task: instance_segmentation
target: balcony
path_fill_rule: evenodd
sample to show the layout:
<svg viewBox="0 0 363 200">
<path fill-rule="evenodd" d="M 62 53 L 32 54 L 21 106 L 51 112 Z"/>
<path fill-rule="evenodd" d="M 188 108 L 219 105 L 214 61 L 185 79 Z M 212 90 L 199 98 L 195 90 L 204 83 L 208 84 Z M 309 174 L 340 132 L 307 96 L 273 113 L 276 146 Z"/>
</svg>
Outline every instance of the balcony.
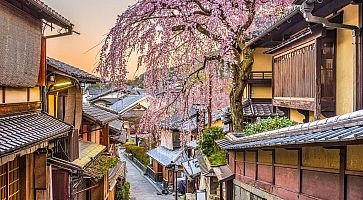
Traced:
<svg viewBox="0 0 363 200">
<path fill-rule="evenodd" d="M 254 71 L 249 74 L 248 83 L 253 84 L 271 84 L 272 82 L 272 72 L 270 71 Z"/>
</svg>

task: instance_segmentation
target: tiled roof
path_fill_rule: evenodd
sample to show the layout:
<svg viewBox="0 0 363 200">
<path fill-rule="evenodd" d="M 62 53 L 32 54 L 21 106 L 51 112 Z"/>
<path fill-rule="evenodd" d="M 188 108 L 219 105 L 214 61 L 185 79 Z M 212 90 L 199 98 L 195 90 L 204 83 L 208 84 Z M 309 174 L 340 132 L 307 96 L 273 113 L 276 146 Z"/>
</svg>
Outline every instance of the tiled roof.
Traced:
<svg viewBox="0 0 363 200">
<path fill-rule="evenodd" d="M 82 70 L 78 68 L 65 63 L 60 61 L 53 58 L 47 57 L 47 65 L 48 65 L 59 71 L 75 78 L 81 82 L 93 82 L 91 83 L 99 82 L 100 80 L 100 78 L 96 76 Z"/>
<path fill-rule="evenodd" d="M 34 112 L 32 113 L 20 114 L 9 116 L 4 116 L 0 117 L 0 157 L 5 154 L 17 151 L 29 146 L 52 139 L 68 132 L 72 130 L 71 126 L 61 121 L 46 114 L 38 112 Z"/>
<path fill-rule="evenodd" d="M 236 137 L 232 135 L 227 136 L 228 139 L 224 139 L 216 142 L 219 146 L 225 149 L 242 149 L 277 146 L 298 145 L 318 143 L 330 143 L 337 142 L 342 143 L 357 140 L 363 140 L 363 110 L 355 112 L 312 122 L 289 127 L 277 130 L 266 132 L 244 137 Z"/>
<path fill-rule="evenodd" d="M 101 94 L 106 92 L 110 90 L 106 88 L 88 88 L 86 89 L 88 92 L 88 94 L 93 96 Z"/>
<path fill-rule="evenodd" d="M 21 6 L 25 6 L 29 9 L 26 11 L 32 13 L 30 14 L 36 13 L 35 17 L 39 17 L 40 19 L 44 19 L 49 22 L 52 23 L 56 24 L 61 27 L 64 28 L 68 28 L 73 27 L 73 24 L 67 19 L 51 8 L 43 2 L 39 0 L 20 0 L 16 1 L 12 0 L 5 0 L 17 7 Z M 18 1 L 22 2 L 20 5 Z"/>
<path fill-rule="evenodd" d="M 100 108 L 100 107 L 94 105 L 84 104 L 83 105 L 83 112 L 84 116 L 96 121 L 98 123 L 102 124 L 106 124 L 117 119 L 118 119 L 118 115 Z"/>
<path fill-rule="evenodd" d="M 147 98 L 147 96 L 143 95 L 129 95 L 114 103 L 111 107 L 111 108 L 121 114 L 128 111 L 128 109 L 129 109 L 136 105 L 140 102 Z"/>
<path fill-rule="evenodd" d="M 154 159 L 162 165 L 164 166 L 168 166 L 172 161 L 177 164 L 179 165 L 184 161 L 183 154 L 184 154 L 182 150 L 180 149 L 178 149 L 170 150 L 164 147 L 160 146 L 153 149 L 152 149 L 148 152 L 147 153 L 150 157 Z"/>
<path fill-rule="evenodd" d="M 301 6 L 300 6 L 294 5 L 296 6 L 293 6 L 287 10 L 286 10 L 284 14 L 278 17 L 269 23 L 263 31 L 263 29 L 256 35 L 258 36 L 254 38 L 248 42 L 247 41 L 247 46 L 250 46 L 257 42 L 259 40 L 267 35 L 277 27 L 286 21 L 293 16 L 298 14 L 300 11 Z"/>
<path fill-rule="evenodd" d="M 109 89 L 98 94 L 88 99 L 88 101 L 92 102 L 98 99 L 99 98 L 103 97 L 112 93 L 118 93 L 117 97 L 118 95 L 118 97 L 121 96 L 119 97 L 123 96 L 121 94 L 125 92 L 123 89 L 117 88 L 111 88 L 113 89 Z"/>
<path fill-rule="evenodd" d="M 79 141 L 79 154 L 80 152 L 79 158 L 73 161 L 72 163 L 83 168 L 91 161 L 99 155 L 104 151 L 105 151 L 106 147 L 102 145 L 86 141 Z"/>
<path fill-rule="evenodd" d="M 276 109 L 276 113 L 273 112 L 273 105 L 268 103 L 264 103 L 252 102 L 252 100 L 250 99 L 244 99 L 243 102 L 243 113 L 245 117 L 262 117 L 283 116 L 284 114 L 282 111 L 277 108 Z"/>
<path fill-rule="evenodd" d="M 228 165 L 223 165 L 225 166 L 213 167 L 212 168 L 219 182 L 224 182 L 230 180 L 234 178 L 234 172 L 230 169 Z"/>
<path fill-rule="evenodd" d="M 119 120 L 115 120 L 109 123 L 109 127 L 117 131 L 122 131 L 123 129 L 123 123 L 124 125 L 123 121 Z"/>
</svg>

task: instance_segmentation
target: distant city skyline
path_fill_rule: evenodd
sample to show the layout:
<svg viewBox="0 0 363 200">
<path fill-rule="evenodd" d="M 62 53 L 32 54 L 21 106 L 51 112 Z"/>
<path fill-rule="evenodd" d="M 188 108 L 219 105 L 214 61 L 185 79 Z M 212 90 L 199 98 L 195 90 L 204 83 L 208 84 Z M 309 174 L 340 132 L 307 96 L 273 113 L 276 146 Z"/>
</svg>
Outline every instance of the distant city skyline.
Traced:
<svg viewBox="0 0 363 200">
<path fill-rule="evenodd" d="M 127 7 L 135 3 L 135 0 L 76 0 L 42 0 L 48 5 L 74 24 L 74 30 L 80 33 L 80 35 L 74 34 L 70 36 L 61 37 L 47 40 L 47 56 L 58 59 L 69 64 L 80 68 L 86 71 L 94 73 L 98 60 L 98 53 L 101 48 L 103 39 L 116 22 L 117 16 L 123 12 Z M 132 78 L 136 70 L 136 58 L 132 58 L 130 61 L 128 71 L 129 71 L 128 78 Z M 142 71 L 141 69 L 136 75 L 140 74 Z"/>
</svg>

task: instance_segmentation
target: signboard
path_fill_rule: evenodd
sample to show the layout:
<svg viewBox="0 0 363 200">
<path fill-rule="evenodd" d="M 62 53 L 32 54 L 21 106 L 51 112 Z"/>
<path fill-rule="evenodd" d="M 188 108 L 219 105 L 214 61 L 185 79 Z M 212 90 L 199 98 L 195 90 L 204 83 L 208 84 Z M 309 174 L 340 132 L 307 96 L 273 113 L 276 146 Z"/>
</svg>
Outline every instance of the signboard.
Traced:
<svg viewBox="0 0 363 200">
<path fill-rule="evenodd" d="M 206 196 L 206 191 L 204 190 L 197 190 L 196 193 L 196 200 L 206 200 L 207 199 Z"/>
</svg>

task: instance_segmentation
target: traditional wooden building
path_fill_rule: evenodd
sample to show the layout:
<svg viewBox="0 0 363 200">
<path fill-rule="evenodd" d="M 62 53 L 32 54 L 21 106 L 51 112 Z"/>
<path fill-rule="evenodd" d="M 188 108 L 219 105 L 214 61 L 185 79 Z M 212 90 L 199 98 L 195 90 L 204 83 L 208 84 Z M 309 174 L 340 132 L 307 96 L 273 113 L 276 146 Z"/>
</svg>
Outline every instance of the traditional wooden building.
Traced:
<svg viewBox="0 0 363 200">
<path fill-rule="evenodd" d="M 111 105 L 110 108 L 118 114 L 120 119 L 128 125 L 129 133 L 127 136 L 127 140 L 138 142 L 137 139 L 136 135 L 138 130 L 139 130 L 138 126 L 139 126 L 141 118 L 146 109 L 148 108 L 150 104 L 149 99 L 150 101 L 150 96 L 143 94 L 129 94 L 121 98 L 116 102 Z"/>
<path fill-rule="evenodd" d="M 67 145 L 74 151 L 68 158 L 64 158 L 63 160 L 72 161 L 78 158 L 78 143 L 82 120 L 82 101 L 83 97 L 82 84 L 100 82 L 99 78 L 80 69 L 55 59 L 47 57 L 47 64 L 47 110 L 48 114 L 69 124 L 74 127 L 74 132 Z"/>
<path fill-rule="evenodd" d="M 87 190 L 87 184 L 91 185 L 90 181 L 97 182 L 97 175 L 93 174 L 87 170 L 92 169 L 86 165 L 91 161 L 86 159 L 96 158 L 101 154 L 105 148 L 104 146 L 99 146 L 81 142 L 80 143 L 79 138 L 82 120 L 82 100 L 83 93 L 82 88 L 83 84 L 99 82 L 99 78 L 80 69 L 55 59 L 47 57 L 47 110 L 48 114 L 73 126 L 75 131 L 60 142 L 64 145 L 63 149 L 66 149 L 70 152 L 69 155 L 61 155 L 57 157 L 51 156 L 47 161 L 54 166 L 52 171 L 53 181 L 53 200 L 84 199 L 87 193 L 91 193 L 91 189 Z M 95 155 L 90 155 L 88 151 L 94 148 L 100 151 L 91 151 Z"/>
<path fill-rule="evenodd" d="M 293 9 L 254 39 L 247 44 L 252 48 L 267 48 L 264 53 L 271 56 L 273 76 L 273 88 L 272 95 L 274 107 L 282 110 L 293 120 L 299 122 L 307 122 L 353 111 L 361 107 L 362 97 L 361 80 L 362 72 L 362 36 L 361 32 L 362 22 L 362 6 L 360 1 L 341 0 L 323 1 L 310 1 L 296 0 Z"/>
<path fill-rule="evenodd" d="M 72 154 L 61 142 L 73 134 L 73 127 L 49 115 L 45 112 L 44 95 L 46 83 L 46 50 L 45 41 L 49 38 L 72 34 L 73 24 L 41 1 L 5 0 L 0 2 L 0 47 L 6 47 L 0 49 L 0 128 L 1 132 L 0 147 L 0 199 L 24 200 L 41 199 L 52 199 L 52 166 L 47 161 L 47 157 L 53 156 L 60 158 Z M 43 30 L 47 29 L 49 23 L 62 28 L 65 32 L 53 35 L 44 35 Z M 63 152 L 58 150 L 64 148 Z"/>
<path fill-rule="evenodd" d="M 80 143 L 86 148 L 80 148 L 80 155 L 79 159 L 74 161 L 74 165 L 79 161 L 85 165 L 81 166 L 88 172 L 97 176 L 97 183 L 92 186 L 89 185 L 90 181 L 83 181 L 82 183 L 85 188 L 91 189 L 86 196 L 83 196 L 82 199 L 86 199 L 88 198 L 96 200 L 101 199 L 114 200 L 116 197 L 116 180 L 124 171 L 125 165 L 115 160 L 118 154 L 115 144 L 110 144 L 110 123 L 113 121 L 118 120 L 118 115 L 104 110 L 97 106 L 93 105 L 83 104 L 83 111 L 82 130 L 81 134 L 82 138 Z M 98 148 L 90 147 L 92 145 Z M 99 152 L 95 150 L 99 148 Z"/>
<path fill-rule="evenodd" d="M 229 134 L 226 139 L 217 142 L 221 147 L 229 151 L 229 167 L 235 174 L 233 199 L 307 199 L 327 199 L 331 200 L 346 199 L 350 200 L 363 199 L 362 193 L 363 179 L 363 163 L 359 155 L 363 153 L 362 126 L 363 110 L 352 113 L 298 125 L 274 131 L 267 132 L 245 137 Z"/>
</svg>

